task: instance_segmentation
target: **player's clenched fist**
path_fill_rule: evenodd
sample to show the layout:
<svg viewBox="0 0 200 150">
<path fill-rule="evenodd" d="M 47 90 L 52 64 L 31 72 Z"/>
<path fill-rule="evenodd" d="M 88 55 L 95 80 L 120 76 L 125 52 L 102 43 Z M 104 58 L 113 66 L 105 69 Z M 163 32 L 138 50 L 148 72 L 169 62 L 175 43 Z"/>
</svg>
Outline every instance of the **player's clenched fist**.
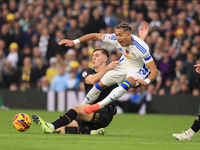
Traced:
<svg viewBox="0 0 200 150">
<path fill-rule="evenodd" d="M 70 40 L 65 39 L 61 40 L 58 44 L 61 45 L 65 44 L 65 46 L 69 46 L 70 47 L 74 46 L 74 42 Z"/>
</svg>

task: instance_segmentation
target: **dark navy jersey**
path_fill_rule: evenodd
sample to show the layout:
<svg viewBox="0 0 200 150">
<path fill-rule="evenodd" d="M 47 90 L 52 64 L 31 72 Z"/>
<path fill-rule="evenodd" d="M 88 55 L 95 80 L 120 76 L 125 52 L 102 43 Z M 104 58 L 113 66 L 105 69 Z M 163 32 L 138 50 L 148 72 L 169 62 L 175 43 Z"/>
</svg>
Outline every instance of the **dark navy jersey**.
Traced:
<svg viewBox="0 0 200 150">
<path fill-rule="evenodd" d="M 92 89 L 93 85 L 91 84 L 87 84 L 85 83 L 85 79 L 88 75 L 92 74 L 96 74 L 97 72 L 93 69 L 89 68 L 91 69 L 87 69 L 89 70 L 83 72 L 82 75 L 82 80 L 83 78 L 85 88 L 86 94 Z M 115 84 L 107 88 L 103 91 L 102 91 L 97 99 L 97 100 L 94 101 L 93 104 L 97 103 L 101 101 L 107 96 L 108 96 L 108 95 L 112 90 L 118 86 L 119 85 Z"/>
</svg>

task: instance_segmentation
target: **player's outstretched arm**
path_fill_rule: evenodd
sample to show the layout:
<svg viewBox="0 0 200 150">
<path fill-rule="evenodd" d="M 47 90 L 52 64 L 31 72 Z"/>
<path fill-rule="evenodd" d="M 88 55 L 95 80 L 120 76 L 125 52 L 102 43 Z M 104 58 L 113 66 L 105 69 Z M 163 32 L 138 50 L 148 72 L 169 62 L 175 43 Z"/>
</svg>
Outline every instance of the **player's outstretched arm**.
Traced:
<svg viewBox="0 0 200 150">
<path fill-rule="evenodd" d="M 156 66 L 153 60 L 146 64 L 146 65 L 149 69 L 151 72 L 147 79 L 143 80 L 145 81 L 137 79 L 136 78 L 137 83 L 144 86 L 148 85 L 150 83 L 155 80 L 158 75 L 158 71 Z"/>
<path fill-rule="evenodd" d="M 119 61 L 114 61 L 112 62 L 104 68 L 104 69 L 93 75 L 89 75 L 85 78 L 85 82 L 88 84 L 92 84 L 93 85 L 101 79 L 105 73 L 106 73 L 110 70 L 116 67 L 119 63 Z"/>
<path fill-rule="evenodd" d="M 98 40 L 102 41 L 103 34 L 97 33 L 90 33 L 92 34 L 87 34 L 83 36 L 78 39 L 73 40 L 63 39 L 57 44 L 59 45 L 63 45 L 64 43 L 66 47 L 67 46 L 71 47 L 75 45 L 76 44 L 77 44 L 81 42 L 85 42 L 91 40 Z"/>
<path fill-rule="evenodd" d="M 144 42 L 145 40 L 149 30 L 149 24 L 147 22 L 143 22 L 142 26 L 139 31 L 139 34 L 140 40 L 141 38 Z"/>
<path fill-rule="evenodd" d="M 197 67 L 195 71 L 200 74 L 200 64 L 196 64 L 198 65 L 194 65 L 194 67 Z"/>
</svg>

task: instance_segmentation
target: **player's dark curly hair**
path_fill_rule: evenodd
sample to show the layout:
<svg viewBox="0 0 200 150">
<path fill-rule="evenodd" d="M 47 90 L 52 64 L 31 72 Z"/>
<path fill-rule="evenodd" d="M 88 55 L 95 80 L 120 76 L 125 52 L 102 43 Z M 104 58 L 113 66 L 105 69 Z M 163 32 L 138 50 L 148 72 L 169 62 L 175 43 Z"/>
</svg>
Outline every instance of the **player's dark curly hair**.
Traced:
<svg viewBox="0 0 200 150">
<path fill-rule="evenodd" d="M 124 29 L 122 30 L 126 31 L 132 32 L 132 30 L 131 26 L 127 23 L 120 23 L 119 26 L 118 24 L 116 28 L 119 29 Z"/>
<path fill-rule="evenodd" d="M 103 48 L 98 48 L 94 50 L 93 53 L 96 51 L 100 51 L 108 57 L 109 60 L 109 54 L 108 50 L 107 50 Z"/>
</svg>

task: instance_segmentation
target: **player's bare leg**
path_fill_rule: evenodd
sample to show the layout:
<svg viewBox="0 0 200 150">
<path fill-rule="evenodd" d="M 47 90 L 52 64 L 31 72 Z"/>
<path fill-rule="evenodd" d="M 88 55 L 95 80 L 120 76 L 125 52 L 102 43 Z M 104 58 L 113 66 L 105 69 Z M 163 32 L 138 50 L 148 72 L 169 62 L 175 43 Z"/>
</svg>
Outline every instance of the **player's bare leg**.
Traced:
<svg viewBox="0 0 200 150">
<path fill-rule="evenodd" d="M 70 109 L 74 109 L 77 113 L 77 119 L 79 119 L 83 121 L 90 122 L 92 120 L 94 113 L 88 114 L 85 113 L 84 109 L 86 106 L 90 106 L 90 104 L 82 104 L 84 105 L 76 106 L 75 106 Z"/>
</svg>

